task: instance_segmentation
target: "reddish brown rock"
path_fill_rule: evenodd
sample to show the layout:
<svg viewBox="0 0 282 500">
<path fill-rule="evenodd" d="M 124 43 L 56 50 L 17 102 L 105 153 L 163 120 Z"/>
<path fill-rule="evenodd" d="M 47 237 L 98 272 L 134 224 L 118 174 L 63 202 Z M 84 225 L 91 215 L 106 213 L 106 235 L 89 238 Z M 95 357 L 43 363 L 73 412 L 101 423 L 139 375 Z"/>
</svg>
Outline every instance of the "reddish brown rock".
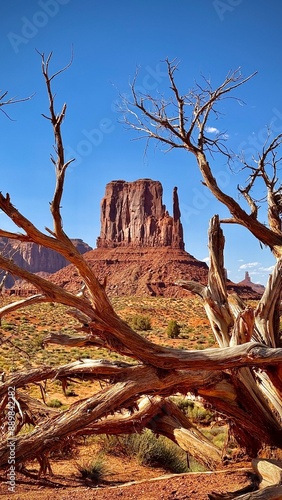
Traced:
<svg viewBox="0 0 282 500">
<path fill-rule="evenodd" d="M 181 297 L 189 295 L 189 293 L 173 283 L 180 279 L 190 280 L 207 283 L 208 266 L 203 262 L 199 261 L 184 250 L 167 247 L 161 247 L 157 248 L 149 247 L 120 246 L 109 248 L 98 248 L 86 253 L 85 258 L 102 284 L 106 277 L 106 290 L 109 296 L 147 296 Z M 82 282 L 74 267 L 70 265 L 51 276 L 51 280 L 69 290 L 78 292 L 81 288 Z"/>
<path fill-rule="evenodd" d="M 238 285 L 242 287 L 249 287 L 260 295 L 262 295 L 264 292 L 265 288 L 264 286 L 260 284 L 256 284 L 252 282 L 248 272 L 246 270 L 244 280 L 243 280 L 236 285 Z"/>
<path fill-rule="evenodd" d="M 163 190 L 160 182 L 147 179 L 143 179 L 133 182 L 113 181 L 106 185 L 106 192 L 101 204 L 101 231 L 97 244 L 98 248 L 86 253 L 85 258 L 102 284 L 106 277 L 106 290 L 109 296 L 122 295 L 181 297 L 187 296 L 189 292 L 174 284 L 179 279 L 207 283 L 208 267 L 204 262 L 198 260 L 184 250 L 183 235 L 177 190 L 173 190 L 173 218 L 169 215 L 162 201 Z M 79 291 L 82 285 L 81 279 L 73 266 L 68 266 L 51 277 L 55 283 L 73 291 Z M 250 287 L 241 288 L 230 282 L 231 289 L 242 290 L 247 298 L 254 293 Z"/>
<path fill-rule="evenodd" d="M 23 242 L 21 243 L 15 240 L 2 237 L 0 239 L 0 250 L 3 255 L 13 259 L 16 264 L 24 269 L 34 273 L 44 272 L 47 273 L 54 273 L 60 269 L 68 265 L 69 262 L 61 255 L 54 251 L 31 242 Z M 92 249 L 89 245 L 85 243 L 80 239 L 72 239 L 73 243 L 82 254 Z M 9 288 L 9 287 L 13 286 L 15 280 L 10 275 L 5 282 L 5 286 Z M 0 270 L 0 277 L 1 275 L 1 268 Z"/>
<path fill-rule="evenodd" d="M 107 184 L 105 195 L 101 203 L 101 229 L 100 236 L 97 240 L 97 248 L 110 248 L 123 246 L 146 247 L 169 247 L 184 250 L 183 234 L 183 230 L 180 218 L 181 217 L 177 192 L 177 188 L 174 188 L 173 195 L 173 216 L 170 216 L 165 206 L 162 201 L 163 189 L 160 182 L 147 179 L 142 179 L 132 182 L 128 182 L 121 180 L 111 182 Z"/>
<path fill-rule="evenodd" d="M 175 281 L 183 279 L 207 284 L 208 266 L 184 250 L 183 233 L 177 191 L 175 187 L 173 191 L 173 216 L 169 215 L 162 201 L 163 188 L 160 182 L 145 179 L 133 182 L 113 181 L 106 186 L 106 192 L 101 204 L 101 230 L 96 250 L 86 251 L 91 248 L 80 240 L 73 240 L 81 253 L 85 252 L 85 258 L 102 284 L 106 280 L 106 290 L 109 296 L 122 295 L 181 297 L 187 296 L 188 292 L 175 285 Z M 18 264 L 33 272 L 53 272 L 60 267 L 64 267 L 48 278 L 55 283 L 69 290 L 78 292 L 81 288 L 82 281 L 73 265 L 66 266 L 66 261 L 56 253 L 30 243 L 20 245 L 0 237 L 0 248 L 6 256 L 10 247 L 10 254 Z M 257 298 L 257 294 L 248 286 L 240 286 L 228 281 L 228 288 L 247 298 Z M 34 293 L 30 285 L 18 281 L 10 292 L 22 295 Z"/>
</svg>

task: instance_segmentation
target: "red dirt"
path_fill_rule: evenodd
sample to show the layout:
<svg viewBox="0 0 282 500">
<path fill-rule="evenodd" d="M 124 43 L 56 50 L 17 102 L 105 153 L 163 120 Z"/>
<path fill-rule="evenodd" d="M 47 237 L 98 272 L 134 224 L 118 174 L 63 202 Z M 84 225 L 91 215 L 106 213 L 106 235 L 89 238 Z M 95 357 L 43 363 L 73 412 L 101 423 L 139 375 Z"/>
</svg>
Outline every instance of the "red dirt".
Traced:
<svg viewBox="0 0 282 500">
<path fill-rule="evenodd" d="M 114 481 L 109 478 L 109 482 L 97 487 L 90 483 L 86 483 L 76 477 L 67 477 L 60 475 L 36 480 L 36 476 L 28 477 L 18 473 L 15 493 L 9 493 L 2 477 L 0 484 L 0 497 L 8 500 L 12 498 L 16 500 L 52 500 L 56 499 L 65 500 L 78 500 L 82 499 L 109 500 L 117 499 L 152 500 L 208 500 L 208 493 L 215 492 L 229 492 L 238 490 L 250 484 L 248 473 L 249 469 L 232 469 L 224 471 L 200 473 L 191 473 L 180 475 L 168 475 L 153 479 L 112 486 Z"/>
</svg>

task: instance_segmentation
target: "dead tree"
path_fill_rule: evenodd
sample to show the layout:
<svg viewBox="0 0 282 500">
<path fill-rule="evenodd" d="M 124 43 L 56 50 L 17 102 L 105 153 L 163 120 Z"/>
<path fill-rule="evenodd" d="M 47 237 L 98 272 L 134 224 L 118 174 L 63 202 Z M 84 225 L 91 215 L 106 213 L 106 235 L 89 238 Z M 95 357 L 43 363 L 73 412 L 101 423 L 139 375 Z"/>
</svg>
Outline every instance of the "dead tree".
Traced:
<svg viewBox="0 0 282 500">
<path fill-rule="evenodd" d="M 281 162 L 279 151 L 282 141 L 282 134 L 273 137 L 270 131 L 260 154 L 249 164 L 242 155 L 241 159 L 243 169 L 247 170 L 249 176 L 244 187 L 238 186 L 238 191 L 246 200 L 249 210 L 245 210 L 236 200 L 221 189 L 209 163 L 209 158 L 218 153 L 225 156 L 228 161 L 232 160 L 232 154 L 226 147 L 227 134 L 218 132 L 213 140 L 208 134 L 208 125 L 211 118 L 217 118 L 219 112 L 217 108 L 220 102 L 227 97 L 232 97 L 232 91 L 249 81 L 254 74 L 244 79 L 238 70 L 228 74 L 223 83 L 214 90 L 209 81 L 204 80 L 204 86 L 198 85 L 182 95 L 176 83 L 177 62 L 166 60 L 167 71 L 171 96 L 167 99 L 141 94 L 135 90 L 136 76 L 131 87 L 133 100 L 123 99 L 124 120 L 127 125 L 141 133 L 149 140 L 153 139 L 167 145 L 168 149 L 181 148 L 194 155 L 199 169 L 202 175 L 202 184 L 207 187 L 217 200 L 227 207 L 230 213 L 230 218 L 221 220 L 216 216 L 211 220 L 209 232 L 210 267 L 207 287 L 194 283 L 182 281 L 179 285 L 201 296 L 215 337 L 221 347 L 240 345 L 250 341 L 258 342 L 273 348 L 281 347 L 281 338 L 280 325 L 282 235 L 281 220 L 282 207 L 281 202 L 282 185 L 279 180 L 278 173 Z M 243 303 L 235 294 L 227 295 L 223 261 L 224 238 L 220 223 L 234 223 L 243 226 L 251 232 L 259 242 L 269 247 L 276 258 L 277 263 L 273 272 L 270 276 L 265 292 L 256 308 L 252 308 Z M 271 366 L 262 371 L 255 368 L 243 368 L 239 366 L 230 373 L 236 387 L 241 406 L 249 416 L 267 427 L 277 428 L 275 432 L 281 433 L 281 371 Z M 251 192 L 259 178 L 264 185 L 268 217 L 268 225 L 259 220 L 259 205 Z M 235 434 L 243 444 L 248 442 L 244 423 L 240 431 L 235 421 Z M 223 402 L 216 401 L 216 406 L 226 412 L 222 406 Z M 253 438 L 251 447 L 256 448 Z M 205 399 L 211 400 L 208 394 Z"/>
<path fill-rule="evenodd" d="M 276 152 L 280 144 L 280 136 L 265 147 L 256 170 L 247 165 L 251 172 L 248 187 L 240 189 L 251 207 L 251 214 L 244 211 L 238 203 L 219 188 L 206 157 L 206 151 L 216 150 L 228 155 L 220 137 L 213 141 L 206 137 L 205 130 L 209 116 L 224 96 L 246 81 L 237 72 L 230 74 L 220 87 L 213 91 L 208 83 L 206 90 L 200 87 L 184 96 L 180 95 L 174 80 L 176 66 L 167 61 L 168 75 L 174 99 L 170 106 L 149 96 L 137 96 L 133 83 L 133 107 L 127 102 L 126 122 L 133 116 L 132 126 L 152 137 L 168 144 L 171 148 L 180 147 L 195 155 L 205 184 L 219 200 L 229 208 L 232 217 L 229 221 L 244 225 L 262 242 L 269 246 L 277 258 L 277 263 L 261 300 L 255 309 L 245 305 L 239 297 L 227 294 L 223 262 L 224 240 L 218 215 L 212 219 L 209 231 L 210 268 L 208 286 L 182 281 L 178 285 L 201 295 L 215 337 L 221 347 L 204 350 L 181 350 L 163 347 L 149 341 L 136 333 L 116 314 L 103 286 L 98 280 L 88 263 L 77 250 L 64 231 L 60 208 L 67 168 L 73 160 L 65 161 L 61 128 L 66 112 L 65 103 L 60 112 L 56 113 L 52 82 L 64 69 L 50 75 L 51 54 L 46 60 L 42 53 L 42 69 L 49 101 L 49 120 L 53 130 L 56 156 L 51 158 L 56 170 L 56 187 L 50 207 L 53 220 L 53 228 L 42 232 L 13 205 L 8 195 L 0 194 L 0 208 L 19 228 L 20 232 L 0 231 L 0 235 L 19 241 L 31 241 L 57 251 L 75 266 L 84 284 L 83 291 L 72 293 L 39 276 L 22 269 L 11 260 L 0 255 L 0 268 L 28 281 L 38 289 L 38 294 L 0 308 L 0 318 L 10 311 L 41 302 L 56 302 L 66 307 L 66 313 L 77 318 L 81 325 L 81 333 L 74 337 L 50 334 L 44 341 L 74 346 L 96 345 L 130 358 L 130 362 L 84 360 L 57 367 L 45 366 L 3 375 L 0 385 L 0 419 L 4 436 L 0 444 L 0 467 L 6 467 L 9 455 L 5 422 L 9 387 L 15 387 L 15 400 L 17 432 L 28 419 L 33 419 L 34 429 L 28 434 L 16 436 L 16 460 L 18 465 L 37 456 L 42 472 L 50 470 L 47 453 L 58 446 L 70 436 L 85 434 L 139 432 L 145 427 L 170 438 L 208 467 L 215 468 L 221 463 L 220 451 L 202 435 L 168 398 L 175 393 L 197 393 L 216 410 L 227 416 L 234 435 L 251 456 L 256 456 L 263 445 L 282 448 L 281 399 L 282 374 L 281 370 L 282 352 L 279 329 L 279 312 L 281 288 L 281 229 L 279 225 L 279 194 Z M 108 385 L 87 399 L 81 400 L 62 412 L 42 411 L 40 403 L 24 396 L 21 388 L 27 384 L 52 379 L 60 380 L 64 388 L 69 379 L 76 380 L 82 379 L 107 381 Z M 258 175 L 262 178 L 268 191 L 269 227 L 258 221 L 258 206 L 251 196 L 251 189 Z M 270 156 L 273 161 L 273 175 L 266 172 Z M 186 106 L 193 111 L 190 116 L 186 116 Z M 174 111 L 169 117 L 169 109 Z"/>
</svg>

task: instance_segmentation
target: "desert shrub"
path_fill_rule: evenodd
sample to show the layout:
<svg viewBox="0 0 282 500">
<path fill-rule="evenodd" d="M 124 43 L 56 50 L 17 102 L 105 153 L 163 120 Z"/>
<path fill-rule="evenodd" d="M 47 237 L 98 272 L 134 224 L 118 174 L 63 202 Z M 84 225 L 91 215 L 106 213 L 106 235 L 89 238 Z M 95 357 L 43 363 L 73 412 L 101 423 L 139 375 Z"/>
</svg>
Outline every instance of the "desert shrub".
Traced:
<svg viewBox="0 0 282 500">
<path fill-rule="evenodd" d="M 130 446 L 126 446 L 130 440 L 131 436 L 129 435 L 116 436 L 112 435 L 101 435 L 97 438 L 99 443 L 104 453 L 119 457 L 126 457 L 124 456 L 131 457 L 131 451 Z"/>
<path fill-rule="evenodd" d="M 66 397 L 76 397 L 77 395 L 74 389 L 70 388 L 68 389 L 67 389 L 65 393 Z"/>
<path fill-rule="evenodd" d="M 224 426 L 220 426 L 218 427 L 211 427 L 204 429 L 202 429 L 203 434 L 216 446 L 222 449 L 226 441 L 227 435 L 227 428 Z"/>
<path fill-rule="evenodd" d="M 171 398 L 178 407 L 180 409 L 184 412 L 189 416 L 195 405 L 194 401 L 192 401 L 186 397 L 187 398 L 182 397 L 178 398 Z"/>
<path fill-rule="evenodd" d="M 47 406 L 54 408 L 58 408 L 64 405 L 63 404 L 63 403 L 59 400 L 55 398 L 48 401 Z"/>
<path fill-rule="evenodd" d="M 151 329 L 151 321 L 149 317 L 148 316 L 140 315 L 135 315 L 129 319 L 129 323 L 132 328 L 137 330 L 146 331 Z"/>
<path fill-rule="evenodd" d="M 180 327 L 177 322 L 176 320 L 170 320 L 167 327 L 167 336 L 170 338 L 178 338 L 180 333 Z"/>
<path fill-rule="evenodd" d="M 223 432 L 214 437 L 213 441 L 214 445 L 220 448 L 221 450 L 224 446 L 226 441 L 226 433 Z"/>
<path fill-rule="evenodd" d="M 105 463 L 104 458 L 102 455 L 98 455 L 95 460 L 92 461 L 87 463 L 82 464 L 78 464 L 76 465 L 83 479 L 89 479 L 96 484 L 102 482 L 107 471 Z"/>
<path fill-rule="evenodd" d="M 161 436 L 158 439 L 151 431 L 147 430 L 141 434 L 133 434 L 116 437 L 112 436 L 102 438 L 103 440 L 103 451 L 118 456 L 136 457 L 140 464 L 152 467 L 161 467 L 171 472 L 178 473 L 188 472 L 186 453 L 171 441 Z"/>
<path fill-rule="evenodd" d="M 170 472 L 179 473 L 188 472 L 186 457 L 186 454 L 181 451 L 178 446 L 162 437 L 157 438 L 151 431 L 147 431 L 140 436 L 137 456 L 139 462 L 143 465 L 162 467 Z"/>
<path fill-rule="evenodd" d="M 7 331 L 11 331 L 15 329 L 16 328 L 14 324 L 7 323 L 4 321 L 3 320 L 1 327 L 3 330 Z"/>
<path fill-rule="evenodd" d="M 201 403 L 192 401 L 185 397 L 175 397 L 171 399 L 188 417 L 190 419 L 195 423 L 199 423 L 203 425 L 209 425 L 215 421 L 215 413 L 211 410 L 204 407 Z"/>
<path fill-rule="evenodd" d="M 214 420 L 214 415 L 212 411 L 208 409 L 205 409 L 203 406 L 196 404 L 189 414 L 189 415 L 193 422 L 200 423 L 206 425 L 211 424 Z"/>
</svg>

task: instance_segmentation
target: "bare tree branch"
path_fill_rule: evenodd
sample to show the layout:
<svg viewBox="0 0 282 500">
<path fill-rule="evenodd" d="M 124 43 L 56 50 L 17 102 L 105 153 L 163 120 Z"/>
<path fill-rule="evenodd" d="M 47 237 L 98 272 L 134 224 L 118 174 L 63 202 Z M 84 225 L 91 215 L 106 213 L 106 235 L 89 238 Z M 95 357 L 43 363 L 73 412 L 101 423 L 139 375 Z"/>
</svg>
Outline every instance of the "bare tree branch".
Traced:
<svg viewBox="0 0 282 500">
<path fill-rule="evenodd" d="M 0 95 L 0 110 L 9 120 L 13 121 L 11 117 L 9 115 L 5 110 L 6 109 L 1 109 L 4 107 L 12 104 L 16 104 L 22 102 L 28 101 L 32 98 L 34 94 L 26 98 L 21 98 L 19 99 L 15 97 L 10 98 L 6 100 L 4 100 L 8 94 L 8 91 L 6 91 Z"/>
<path fill-rule="evenodd" d="M 213 91 L 210 82 L 205 81 L 206 87 L 201 87 L 198 83 L 195 89 L 191 89 L 184 95 L 180 94 L 175 79 L 176 63 L 167 59 L 166 63 L 172 98 L 166 99 L 139 94 L 136 90 L 136 75 L 131 86 L 133 101 L 132 103 L 124 96 L 122 109 L 125 110 L 124 122 L 136 131 L 144 133 L 146 137 L 169 145 L 171 149 L 176 148 L 183 148 L 194 155 L 203 178 L 203 182 L 216 198 L 228 208 L 232 217 L 223 221 L 236 223 L 245 227 L 260 241 L 268 246 L 277 257 L 281 257 L 282 239 L 280 215 L 279 211 L 280 189 L 274 194 L 272 185 L 268 196 L 269 204 L 269 228 L 257 219 L 258 208 L 250 193 L 256 177 L 262 175 L 262 167 L 266 162 L 268 155 L 273 154 L 280 145 L 281 141 L 281 134 L 277 136 L 263 152 L 260 163 L 260 174 L 254 173 L 248 186 L 239 190 L 246 199 L 251 209 L 250 215 L 234 199 L 220 188 L 212 171 L 207 157 L 207 153 L 221 152 L 230 160 L 234 155 L 225 147 L 226 135 L 221 133 L 214 139 L 209 138 L 206 132 L 209 121 L 213 115 L 218 116 L 217 105 L 224 99 L 233 99 L 232 92 L 249 81 L 256 73 L 243 79 L 240 70 L 233 71 L 228 74 L 222 84 Z M 179 110 L 177 118 L 173 112 L 175 108 Z M 272 164 L 276 170 L 277 159 Z"/>
<path fill-rule="evenodd" d="M 225 99 L 233 99 L 232 92 L 248 81 L 253 75 L 244 79 L 238 70 L 229 73 L 221 85 L 214 90 L 207 79 L 184 94 L 176 84 L 177 62 L 166 60 L 170 92 L 170 98 L 139 94 L 136 85 L 137 73 L 132 84 L 133 103 L 124 98 L 125 123 L 144 134 L 147 139 L 153 138 L 167 145 L 168 149 L 182 148 L 194 155 L 203 178 L 203 184 L 229 209 L 231 216 L 226 221 L 243 225 L 262 242 L 270 247 L 278 260 L 261 301 L 256 307 L 246 304 L 236 294 L 228 295 L 224 265 L 224 238 L 218 215 L 212 218 L 209 230 L 210 267 L 207 286 L 183 280 L 178 284 L 202 297 L 211 328 L 220 348 L 200 350 L 176 349 L 158 345 L 138 334 L 117 315 L 105 291 L 87 262 L 64 232 L 61 209 L 66 170 L 70 162 L 65 160 L 61 128 L 66 114 L 66 104 L 56 113 L 53 83 L 71 64 L 51 74 L 52 52 L 47 58 L 41 53 L 42 70 L 49 102 L 49 116 L 45 115 L 53 129 L 55 157 L 50 157 L 56 171 L 56 185 L 51 207 L 54 227 L 43 233 L 12 204 L 9 195 L 0 194 L 0 208 L 20 230 L 20 234 L 0 229 L 0 236 L 24 242 L 29 241 L 57 251 L 74 265 L 83 282 L 82 288 L 72 293 L 37 275 L 22 269 L 14 263 L 10 255 L 0 255 L 0 268 L 26 280 L 38 289 L 40 293 L 0 308 L 0 317 L 29 305 L 49 301 L 60 303 L 66 306 L 66 314 L 73 316 L 79 322 L 74 336 L 51 332 L 45 337 L 45 346 L 51 343 L 66 346 L 75 346 L 83 350 L 85 346 L 94 345 L 130 358 L 130 362 L 84 359 L 61 366 L 43 366 L 1 375 L 0 388 L 0 423 L 4 421 L 8 406 L 8 389 L 14 386 L 17 427 L 17 433 L 26 421 L 35 426 L 31 433 L 16 435 L 17 463 L 37 457 L 42 473 L 52 471 L 47 452 L 59 446 L 63 439 L 84 433 L 119 432 L 147 427 L 166 436 L 210 466 L 217 466 L 221 454 L 191 424 L 182 412 L 166 398 L 177 393 L 186 395 L 188 391 L 198 395 L 208 404 L 226 416 L 239 443 L 254 457 L 264 444 L 282 448 L 282 373 L 281 369 L 282 355 L 279 320 L 280 316 L 282 239 L 281 226 L 282 189 L 279 180 L 281 134 L 274 139 L 269 135 L 255 166 L 243 161 L 243 166 L 250 174 L 246 186 L 238 188 L 248 205 L 250 213 L 219 187 L 208 160 L 215 153 L 221 153 L 228 159 L 233 158 L 225 144 L 228 137 L 220 130 L 214 137 L 209 135 L 210 120 L 220 118 L 219 103 Z M 45 380 L 60 380 L 64 391 L 70 381 L 91 380 L 103 381 L 107 386 L 99 392 L 70 406 L 68 410 L 60 412 L 45 410 L 43 404 L 23 395 L 20 389 L 29 384 L 40 385 L 43 400 Z M 254 192 L 258 180 L 264 184 L 268 206 L 268 226 L 258 220 L 259 204 Z M 8 461 L 7 432 L 4 428 L 0 449 L 0 466 L 6 466 Z"/>
</svg>

